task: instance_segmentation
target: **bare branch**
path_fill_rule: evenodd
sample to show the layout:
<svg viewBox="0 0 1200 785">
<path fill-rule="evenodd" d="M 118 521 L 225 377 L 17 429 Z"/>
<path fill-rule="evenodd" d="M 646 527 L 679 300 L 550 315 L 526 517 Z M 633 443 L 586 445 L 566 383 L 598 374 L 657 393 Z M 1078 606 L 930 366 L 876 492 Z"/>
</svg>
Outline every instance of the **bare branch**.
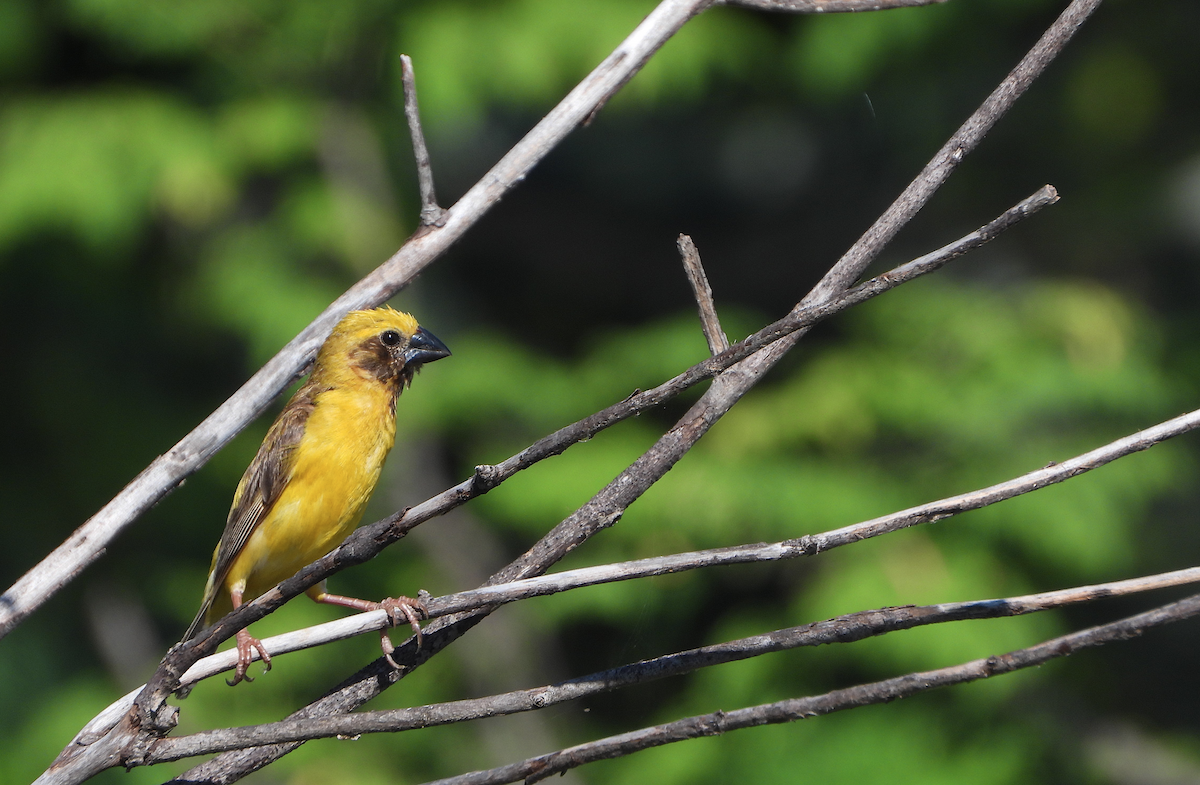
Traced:
<svg viewBox="0 0 1200 785">
<path fill-rule="evenodd" d="M 566 571 L 448 595 L 426 601 L 430 619 L 578 588 L 629 579 L 671 574 L 705 567 L 784 560 L 820 552 L 922 523 L 937 522 L 957 514 L 991 505 L 1062 481 L 1196 428 L 1200 423 L 1199 409 L 1060 463 L 982 489 L 933 502 L 832 531 L 768 544 L 746 545 L 665 556 Z M 391 626 L 384 611 L 372 611 L 266 639 L 262 641 L 273 657 Z M 1061 597 L 1068 603 L 1090 600 L 1089 591 L 1111 596 L 1192 582 L 1200 572 L 1200 567 L 1148 577 L 1009 600 L 1013 603 Z M 86 746 L 108 730 L 132 703 L 141 687 L 111 705 L 84 727 L 72 743 Z M 234 667 L 237 653 L 228 651 L 198 660 L 179 680 L 184 687 Z"/>
<path fill-rule="evenodd" d="M 729 348 L 728 338 L 721 328 L 713 300 L 712 290 L 702 265 L 698 251 L 692 238 L 685 234 L 680 234 L 677 243 L 687 275 L 697 303 L 703 330 L 711 355 L 717 355 Z"/>
<path fill-rule="evenodd" d="M 101 555 L 115 536 L 202 466 L 235 435 L 262 412 L 278 394 L 303 373 L 333 326 L 350 310 L 376 306 L 394 295 L 465 233 L 573 129 L 604 105 L 686 21 L 709 5 L 713 0 L 663 0 L 635 30 L 490 170 L 446 214 L 442 225 L 417 232 L 387 261 L 340 296 L 232 396 L 164 455 L 155 460 L 115 497 L 51 553 L 0 596 L 0 639 Z"/>
<path fill-rule="evenodd" d="M 697 737 L 719 735 L 732 730 L 811 718 L 847 709 L 892 701 L 936 688 L 965 683 L 1039 665 L 1086 648 L 1137 637 L 1150 628 L 1188 619 L 1200 613 L 1200 594 L 1117 621 L 1059 637 L 1028 648 L 948 667 L 833 691 L 817 696 L 793 699 L 725 712 L 719 711 L 597 740 L 502 767 L 443 779 L 427 785 L 497 785 L 521 780 L 532 783 L 593 761 L 625 756 L 637 751 Z"/>
<path fill-rule="evenodd" d="M 410 131 L 415 160 L 421 201 L 420 222 L 422 226 L 443 226 L 445 222 L 445 210 L 438 205 L 435 192 L 431 164 L 421 124 L 417 98 L 414 72 L 411 58 L 405 54 L 401 54 L 402 73 L 405 113 Z"/>
<path fill-rule="evenodd" d="M 144 762 L 149 765 L 200 755 L 267 744 L 383 732 L 398 732 L 539 709 L 604 692 L 774 652 L 809 646 L 852 642 L 891 632 L 945 622 L 1015 616 L 1200 581 L 1200 568 L 1191 568 L 1158 575 L 1017 597 L 870 610 L 659 657 L 554 684 L 480 698 L 395 710 L 376 711 L 221 729 L 165 739 L 156 744 Z M 541 578 L 509 584 L 508 594 L 518 587 L 528 588 Z M 449 605 L 467 606 L 454 600 L 474 593 L 470 592 L 442 598 Z M 622 565 L 609 565 L 604 569 L 614 571 Z M 230 668 L 236 658 L 226 655 Z M 583 574 L 598 568 L 570 572 Z M 479 596 L 465 602 L 479 603 Z"/>
</svg>

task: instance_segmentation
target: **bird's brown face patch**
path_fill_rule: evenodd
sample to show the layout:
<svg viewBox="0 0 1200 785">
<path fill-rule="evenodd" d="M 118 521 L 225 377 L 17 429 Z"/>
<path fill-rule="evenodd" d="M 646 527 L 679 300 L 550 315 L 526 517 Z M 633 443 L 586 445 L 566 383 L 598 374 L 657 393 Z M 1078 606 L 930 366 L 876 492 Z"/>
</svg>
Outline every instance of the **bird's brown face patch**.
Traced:
<svg viewBox="0 0 1200 785">
<path fill-rule="evenodd" d="M 410 383 L 415 369 L 405 365 L 404 354 L 409 342 L 408 338 L 394 330 L 386 330 L 358 344 L 350 353 L 351 364 L 363 374 L 393 388 L 393 392 L 396 396 Z"/>
</svg>

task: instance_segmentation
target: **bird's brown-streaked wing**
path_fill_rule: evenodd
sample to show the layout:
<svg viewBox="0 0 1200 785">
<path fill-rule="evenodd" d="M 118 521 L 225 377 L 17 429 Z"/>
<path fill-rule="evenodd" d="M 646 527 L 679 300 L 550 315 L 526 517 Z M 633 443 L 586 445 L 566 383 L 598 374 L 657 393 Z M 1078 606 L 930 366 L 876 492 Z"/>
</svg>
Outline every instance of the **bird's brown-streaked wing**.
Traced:
<svg viewBox="0 0 1200 785">
<path fill-rule="evenodd" d="M 190 640 L 202 627 L 207 614 L 223 587 L 224 581 L 235 559 L 257 527 L 270 511 L 287 485 L 292 473 L 294 450 L 302 438 L 306 423 L 313 410 L 315 398 L 324 388 L 306 384 L 292 398 L 273 424 L 258 452 L 243 476 L 216 553 L 210 578 L 200 610 L 182 640 Z"/>
</svg>

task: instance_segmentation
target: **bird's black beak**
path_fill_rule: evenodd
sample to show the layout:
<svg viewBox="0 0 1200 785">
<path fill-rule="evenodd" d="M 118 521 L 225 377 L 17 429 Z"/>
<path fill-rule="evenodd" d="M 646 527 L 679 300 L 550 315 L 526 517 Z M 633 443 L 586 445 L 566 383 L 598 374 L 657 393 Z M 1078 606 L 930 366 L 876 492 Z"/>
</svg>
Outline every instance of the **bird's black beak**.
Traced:
<svg viewBox="0 0 1200 785">
<path fill-rule="evenodd" d="M 405 365 L 428 363 L 451 355 L 450 351 L 441 340 L 420 326 L 410 340 L 408 348 L 404 353 Z"/>
</svg>

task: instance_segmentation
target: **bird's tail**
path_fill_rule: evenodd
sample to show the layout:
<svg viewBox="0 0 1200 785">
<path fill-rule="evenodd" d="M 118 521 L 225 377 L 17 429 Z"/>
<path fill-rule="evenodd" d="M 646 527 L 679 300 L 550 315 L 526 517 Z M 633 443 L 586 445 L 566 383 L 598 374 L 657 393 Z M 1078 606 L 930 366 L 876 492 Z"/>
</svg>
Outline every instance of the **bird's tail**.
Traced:
<svg viewBox="0 0 1200 785">
<path fill-rule="evenodd" d="M 195 637 L 198 632 L 206 626 L 206 618 L 213 605 L 216 596 L 214 576 L 210 573 L 208 581 L 205 588 L 204 597 L 200 609 L 181 640 L 181 643 L 185 643 Z"/>
</svg>

